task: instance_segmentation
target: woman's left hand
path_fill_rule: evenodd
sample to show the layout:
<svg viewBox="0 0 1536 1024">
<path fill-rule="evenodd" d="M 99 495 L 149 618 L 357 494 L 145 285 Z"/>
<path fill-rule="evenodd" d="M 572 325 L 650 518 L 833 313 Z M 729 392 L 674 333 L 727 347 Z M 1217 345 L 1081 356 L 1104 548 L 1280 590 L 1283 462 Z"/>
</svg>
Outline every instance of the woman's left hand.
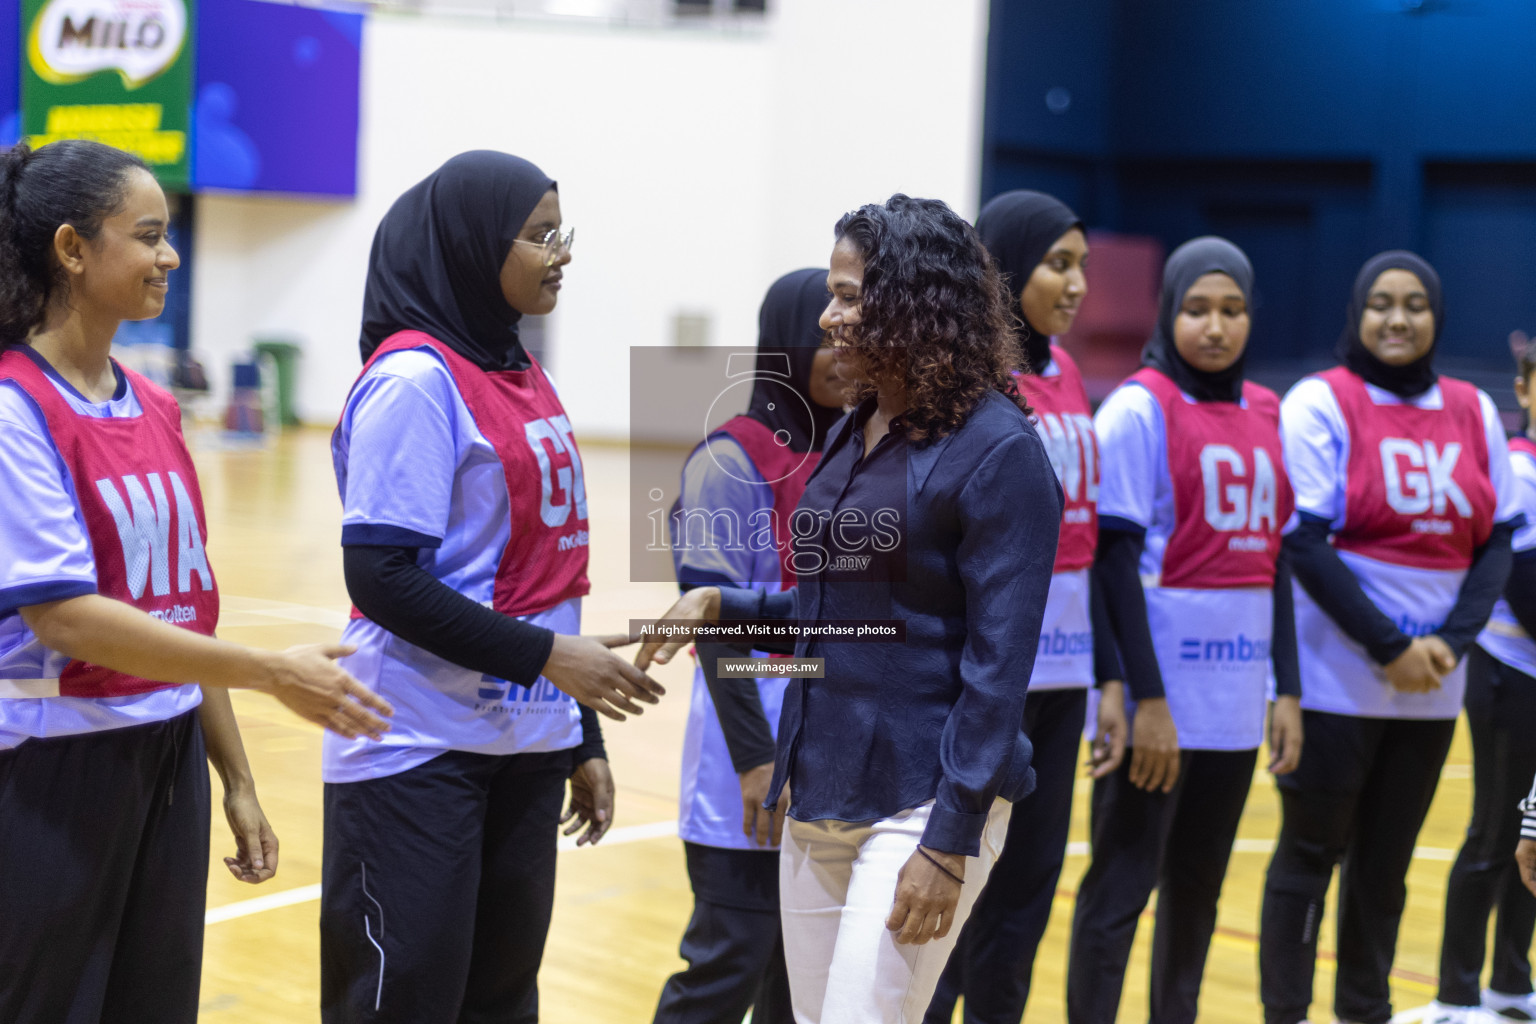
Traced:
<svg viewBox="0 0 1536 1024">
<path fill-rule="evenodd" d="M 894 905 L 886 923 L 887 929 L 897 933 L 896 942 L 904 944 L 920 944 L 947 936 L 953 924 L 963 886 L 924 856 L 925 852 L 956 876 L 964 878 L 965 856 L 925 849 L 914 851 L 898 874 Z"/>
<path fill-rule="evenodd" d="M 234 836 L 237 850 L 236 857 L 224 857 L 224 862 L 235 879 L 256 885 L 273 877 L 278 867 L 278 840 L 259 804 L 253 788 L 226 792 L 223 803 L 226 818 Z"/>
<path fill-rule="evenodd" d="M 1442 678 L 1454 670 L 1459 660 L 1446 642 L 1436 634 L 1430 634 L 1424 638 L 1431 661 Z"/>
<path fill-rule="evenodd" d="M 562 833 L 566 836 L 573 835 L 585 827 L 586 831 L 577 840 L 577 845 L 597 844 L 612 825 L 614 802 L 614 783 L 607 759 L 593 757 L 584 761 L 576 767 L 570 778 L 570 804 L 559 823 L 567 826 Z"/>
<path fill-rule="evenodd" d="M 1295 770 L 1302 754 L 1303 738 L 1302 712 L 1298 697 L 1290 695 L 1280 695 L 1271 706 L 1268 739 L 1271 757 L 1268 768 L 1275 775 L 1289 774 Z"/>
</svg>

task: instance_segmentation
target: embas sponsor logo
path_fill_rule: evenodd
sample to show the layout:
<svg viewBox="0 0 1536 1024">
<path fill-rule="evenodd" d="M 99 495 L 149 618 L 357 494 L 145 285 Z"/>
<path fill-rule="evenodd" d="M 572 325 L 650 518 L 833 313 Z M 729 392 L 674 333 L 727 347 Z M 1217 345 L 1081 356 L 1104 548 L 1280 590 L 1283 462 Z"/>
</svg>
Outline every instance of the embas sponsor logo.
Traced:
<svg viewBox="0 0 1536 1024">
<path fill-rule="evenodd" d="M 1068 632 L 1057 628 L 1047 632 L 1042 632 L 1037 656 L 1066 656 L 1088 654 L 1092 653 L 1093 645 L 1093 635 L 1091 631 L 1080 631 Z"/>
<path fill-rule="evenodd" d="M 489 675 L 484 675 L 477 691 L 478 698 L 487 702 L 514 705 L 525 705 L 573 700 L 543 677 L 539 678 L 532 687 L 523 687 Z"/>
<path fill-rule="evenodd" d="M 1242 664 L 1263 661 L 1270 657 L 1270 640 L 1249 638 L 1239 633 L 1236 637 L 1220 638 L 1183 638 L 1180 642 L 1179 658 L 1181 662 L 1197 662 L 1211 664 L 1231 663 Z"/>
<path fill-rule="evenodd" d="M 27 42 L 29 63 L 39 77 L 54 85 L 70 84 L 102 71 L 117 71 L 127 89 L 136 89 L 167 70 L 181 53 L 187 36 L 187 11 L 183 0 L 48 0 L 32 23 Z"/>
<path fill-rule="evenodd" d="M 1434 633 L 1443 626 L 1443 622 L 1424 622 L 1416 619 L 1406 613 L 1399 615 L 1393 622 L 1403 634 L 1410 637 L 1423 637 Z"/>
</svg>

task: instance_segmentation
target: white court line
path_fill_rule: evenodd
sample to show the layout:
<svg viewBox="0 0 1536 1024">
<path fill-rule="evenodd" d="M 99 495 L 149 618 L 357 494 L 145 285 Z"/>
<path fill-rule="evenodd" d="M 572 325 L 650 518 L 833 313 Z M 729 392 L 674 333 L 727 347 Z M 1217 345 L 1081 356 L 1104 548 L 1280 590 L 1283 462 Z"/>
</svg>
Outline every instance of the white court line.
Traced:
<svg viewBox="0 0 1536 1024">
<path fill-rule="evenodd" d="M 1411 1024 L 1422 1021 L 1427 1017 L 1430 1006 L 1426 1005 L 1402 1011 L 1394 1015 L 1390 1020 L 1390 1024 Z"/>
<path fill-rule="evenodd" d="M 205 913 L 205 925 L 210 925 L 271 910 L 318 900 L 321 894 L 321 884 L 315 884 L 269 894 L 210 909 Z M 669 820 L 612 829 L 598 845 L 602 848 L 636 842 L 676 836 L 676 820 Z M 561 837 L 558 844 L 560 850 L 575 850 L 577 836 Z"/>
<path fill-rule="evenodd" d="M 288 906 L 318 900 L 321 893 L 321 885 L 318 883 L 298 888 L 269 894 L 210 909 L 205 913 L 205 926 Z"/>
<path fill-rule="evenodd" d="M 226 627 L 268 625 L 277 622 L 290 622 L 328 626 L 339 630 L 345 628 L 349 620 L 349 613 L 334 609 L 232 595 L 221 598 L 220 625 Z"/>
</svg>

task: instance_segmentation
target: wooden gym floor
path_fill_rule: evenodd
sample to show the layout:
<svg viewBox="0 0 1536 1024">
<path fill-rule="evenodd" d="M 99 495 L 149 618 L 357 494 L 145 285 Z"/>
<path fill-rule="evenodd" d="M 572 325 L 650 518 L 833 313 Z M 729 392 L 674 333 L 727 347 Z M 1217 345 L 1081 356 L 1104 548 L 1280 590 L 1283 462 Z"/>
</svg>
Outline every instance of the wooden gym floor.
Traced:
<svg viewBox="0 0 1536 1024">
<path fill-rule="evenodd" d="M 661 705 L 624 724 L 607 723 L 606 736 L 618 788 L 615 826 L 601 846 L 561 853 L 555 915 L 541 977 L 542 1019 L 550 1024 L 649 1022 L 664 979 L 682 966 L 676 947 L 692 906 L 680 844 L 674 833 L 679 758 L 691 669 L 680 662 L 656 673 L 671 691 Z M 269 698 L 237 691 L 234 697 L 262 803 L 282 843 L 278 876 L 257 888 L 233 881 L 219 859 L 234 849 L 215 798 L 201 1020 L 210 1024 L 293 1024 L 318 1020 L 318 898 L 322 833 L 319 729 L 302 722 Z M 250 645 L 272 648 L 337 639 L 348 607 L 338 548 L 340 510 L 324 431 L 300 429 L 260 450 L 225 450 L 213 433 L 191 437 L 209 513 L 210 553 L 225 601 L 220 635 Z M 1202 1022 L 1246 1024 L 1262 1019 L 1257 1000 L 1256 936 L 1262 879 L 1278 818 L 1272 781 L 1261 771 L 1256 775 L 1226 884 L 1202 997 Z M 1466 824 L 1470 795 L 1470 750 L 1461 728 L 1415 858 L 1393 985 L 1395 1010 L 1407 1022 L 1433 997 L 1446 875 Z M 670 585 L 628 583 L 626 450 L 589 444 L 584 450 L 591 516 L 593 593 L 584 606 L 587 632 L 621 632 L 630 618 L 660 614 L 673 597 Z M 1079 781 L 1072 841 L 1051 924 L 1037 961 L 1028 1021 L 1040 1024 L 1062 1021 L 1065 954 L 1073 891 L 1085 868 L 1087 785 Z M 1150 912 L 1138 936 L 1119 1019 L 1125 1022 L 1145 1020 Z M 1331 907 L 1323 937 L 1313 1020 L 1330 1021 L 1333 934 Z"/>
</svg>

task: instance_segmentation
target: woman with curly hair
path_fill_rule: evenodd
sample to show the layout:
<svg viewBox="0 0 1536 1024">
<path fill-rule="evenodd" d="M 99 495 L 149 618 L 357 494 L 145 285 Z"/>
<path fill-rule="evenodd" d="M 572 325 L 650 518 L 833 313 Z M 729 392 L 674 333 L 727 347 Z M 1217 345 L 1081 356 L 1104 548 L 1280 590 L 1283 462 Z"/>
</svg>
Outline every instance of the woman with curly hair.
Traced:
<svg viewBox="0 0 1536 1024">
<path fill-rule="evenodd" d="M 764 805 L 774 808 L 787 784 L 792 793 L 780 861 L 781 913 L 796 1021 L 843 1024 L 921 1020 L 957 935 L 1002 846 L 1011 806 L 1034 788 L 1030 745 L 1021 728 L 1024 698 L 1036 653 L 1060 527 L 1062 495 L 1011 373 L 1020 358 L 1005 288 L 973 229 L 941 202 L 898 195 L 839 220 L 821 325 L 833 334 L 837 369 L 856 407 L 835 426 L 791 522 L 798 586 L 779 593 L 701 586 L 684 595 L 663 620 L 776 620 L 797 622 L 802 637 L 785 648 L 799 660 L 822 659 L 820 675 L 790 680 L 781 713 L 776 770 Z M 857 643 L 810 635 L 818 627 L 894 620 L 905 627 L 901 642 Z M 646 643 L 636 662 L 667 661 L 687 640 Z"/>
</svg>

